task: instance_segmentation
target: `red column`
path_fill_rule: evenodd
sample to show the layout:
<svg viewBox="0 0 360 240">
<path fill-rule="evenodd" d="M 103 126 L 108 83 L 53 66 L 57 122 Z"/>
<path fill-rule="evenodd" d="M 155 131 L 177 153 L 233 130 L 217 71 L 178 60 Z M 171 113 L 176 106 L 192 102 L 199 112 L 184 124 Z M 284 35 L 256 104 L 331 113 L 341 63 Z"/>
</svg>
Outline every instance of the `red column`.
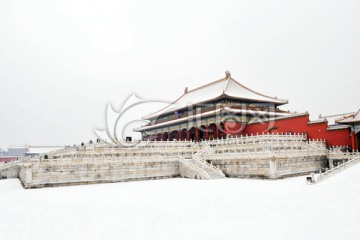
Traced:
<svg viewBox="0 0 360 240">
<path fill-rule="evenodd" d="M 224 138 L 227 138 L 227 133 L 228 135 L 227 128 L 227 123 L 225 120 L 223 130 L 223 134 Z"/>
<path fill-rule="evenodd" d="M 205 126 L 205 140 L 209 140 L 209 126 Z"/>
<path fill-rule="evenodd" d="M 199 129 L 197 126 L 195 129 L 195 141 L 199 141 Z"/>
<path fill-rule="evenodd" d="M 351 137 L 352 147 L 352 151 L 355 151 L 356 149 L 356 136 L 355 132 L 351 132 Z"/>
<path fill-rule="evenodd" d="M 186 140 L 189 141 L 190 139 L 190 131 L 188 128 L 186 131 Z"/>
<path fill-rule="evenodd" d="M 215 127 L 214 132 L 215 130 L 215 137 L 217 140 L 220 136 L 219 132 L 219 128 L 220 124 L 216 124 Z"/>
</svg>

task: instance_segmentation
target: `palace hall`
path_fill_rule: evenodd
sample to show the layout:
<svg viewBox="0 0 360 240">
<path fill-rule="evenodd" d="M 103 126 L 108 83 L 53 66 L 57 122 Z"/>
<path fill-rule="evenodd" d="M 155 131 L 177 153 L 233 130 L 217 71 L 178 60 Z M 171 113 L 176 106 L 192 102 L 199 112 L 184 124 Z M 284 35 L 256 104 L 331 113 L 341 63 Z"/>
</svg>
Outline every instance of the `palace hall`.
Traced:
<svg viewBox="0 0 360 240">
<path fill-rule="evenodd" d="M 326 140 L 328 146 L 343 145 L 353 149 L 358 148 L 358 144 L 353 142 L 359 139 L 356 135 L 351 137 L 351 126 L 343 124 L 328 125 L 327 119 L 321 119 L 314 121 L 310 121 L 308 112 L 302 113 L 285 111 L 280 109 L 283 105 L 288 104 L 288 100 L 269 96 L 250 89 L 231 77 L 230 71 L 226 71 L 225 77 L 207 84 L 203 86 L 190 90 L 186 87 L 182 95 L 167 106 L 155 112 L 143 117 L 143 119 L 148 121 L 147 125 L 134 129 L 137 132 L 141 132 L 142 140 L 161 141 L 182 141 L 187 140 L 198 141 L 249 135 L 273 133 L 285 134 L 296 133 L 306 134 L 309 139 L 322 139 Z"/>
</svg>

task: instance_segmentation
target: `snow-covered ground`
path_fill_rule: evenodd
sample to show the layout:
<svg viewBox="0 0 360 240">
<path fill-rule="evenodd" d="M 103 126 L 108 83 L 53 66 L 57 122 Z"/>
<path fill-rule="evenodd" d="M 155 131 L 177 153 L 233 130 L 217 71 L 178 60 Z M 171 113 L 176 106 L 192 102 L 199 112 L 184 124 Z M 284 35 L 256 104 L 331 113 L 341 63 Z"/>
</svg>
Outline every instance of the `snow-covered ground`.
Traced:
<svg viewBox="0 0 360 240">
<path fill-rule="evenodd" d="M 51 240 L 56 239 L 169 239 L 311 239 L 360 239 L 360 164 L 351 168 L 329 179 L 315 185 L 307 185 L 304 177 L 273 181 L 259 180 L 230 179 L 207 181 L 184 179 L 175 179 L 81 186 L 25 190 L 21 186 L 18 180 L 0 180 L 0 240 L 21 239 Z"/>
</svg>

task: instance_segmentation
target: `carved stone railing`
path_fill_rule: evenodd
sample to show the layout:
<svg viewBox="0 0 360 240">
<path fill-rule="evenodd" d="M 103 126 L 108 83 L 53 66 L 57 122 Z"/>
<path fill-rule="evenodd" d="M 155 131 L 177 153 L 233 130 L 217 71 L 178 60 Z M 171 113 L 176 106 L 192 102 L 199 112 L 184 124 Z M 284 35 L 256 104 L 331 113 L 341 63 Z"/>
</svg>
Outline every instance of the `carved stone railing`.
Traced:
<svg viewBox="0 0 360 240">
<path fill-rule="evenodd" d="M 192 178 L 196 178 L 196 176 L 200 179 L 208 180 L 210 177 L 208 173 L 204 170 L 192 163 L 187 159 L 186 159 L 181 156 L 179 156 L 179 160 L 180 166 L 179 164 L 180 170 L 180 175 L 183 177 Z"/>
<path fill-rule="evenodd" d="M 257 143 L 267 141 L 306 141 L 308 137 L 304 134 L 263 134 L 261 135 L 248 135 L 235 137 L 231 138 L 221 139 L 217 139 L 205 141 L 202 141 L 206 143 L 213 145 L 242 144 Z"/>
<path fill-rule="evenodd" d="M 309 156 L 326 156 L 326 149 L 313 149 L 291 150 L 281 150 L 277 151 L 265 150 L 261 151 L 255 151 L 233 152 L 225 152 L 225 154 L 221 154 L 217 153 L 208 154 L 204 157 L 209 160 L 218 160 L 221 155 L 222 160 L 223 159 L 260 159 L 273 157 L 282 158 L 306 157 Z"/>
<path fill-rule="evenodd" d="M 337 150 L 329 150 L 328 153 L 328 159 L 333 160 L 337 160 L 337 159 L 341 160 L 355 158 L 353 157 L 360 156 L 360 152 L 356 151 L 357 152 L 352 152 L 346 151 L 348 152 L 344 152 Z"/>
<path fill-rule="evenodd" d="M 0 172 L 7 171 L 7 170 L 15 167 L 19 167 L 21 162 L 22 161 L 16 160 L 11 162 L 5 163 L 0 165 Z"/>
<path fill-rule="evenodd" d="M 237 147 L 258 147 L 265 144 L 271 145 L 274 147 L 281 147 L 281 145 L 292 145 L 296 146 L 306 141 L 306 135 L 302 134 L 287 135 L 275 134 L 265 134 L 261 135 L 241 136 L 232 138 L 211 140 L 196 143 L 191 141 L 146 141 L 134 142 L 134 146 L 126 147 L 125 142 L 124 145 L 113 145 L 105 142 L 90 144 L 86 144 L 83 146 L 69 147 L 44 154 L 49 158 L 56 157 L 64 155 L 69 156 L 76 154 L 85 154 L 108 153 L 125 153 L 123 152 L 134 153 L 143 150 L 149 153 L 165 152 L 171 154 L 176 154 L 179 152 L 197 152 L 202 151 L 201 148 L 205 148 L 210 145 L 215 146 L 237 145 Z"/>
<path fill-rule="evenodd" d="M 149 156 L 153 154 L 159 154 L 176 155 L 180 153 L 192 156 L 212 168 L 215 168 L 203 159 L 203 156 L 212 156 L 216 154 L 227 153 L 225 154 L 241 153 L 243 157 L 248 157 L 264 155 L 264 153 L 270 151 L 278 155 L 287 156 L 312 155 L 324 151 L 323 145 L 325 141 L 312 141 L 306 142 L 306 135 L 302 134 L 287 135 L 275 134 L 262 134 L 264 135 L 242 136 L 233 138 L 212 140 L 196 143 L 189 141 L 144 141 L 131 147 L 126 147 L 119 145 L 112 145 L 105 143 L 99 143 L 75 147 L 70 147 L 48 153 L 46 157 L 48 159 L 83 157 L 94 155 L 93 157 L 99 154 L 123 157 L 129 155 L 148 154 Z M 39 158 L 46 161 L 44 155 Z"/>
<path fill-rule="evenodd" d="M 326 169 L 323 173 L 320 169 L 320 172 L 318 173 L 311 174 L 311 175 L 307 177 L 307 182 L 310 183 L 317 183 L 326 179 L 348 168 L 360 162 L 360 156 L 356 156 L 348 161 L 346 161 L 342 164 L 341 164 L 336 167 L 331 169 Z"/>
<path fill-rule="evenodd" d="M 205 141 L 197 143 L 189 141 L 144 141 L 140 142 L 136 145 L 130 147 L 126 147 L 121 145 L 112 145 L 104 142 L 91 144 L 85 144 L 85 146 L 68 147 L 31 158 L 30 162 L 34 162 L 69 161 L 76 159 L 92 159 L 96 161 L 106 158 L 110 160 L 115 158 L 124 159 L 152 158 L 158 154 L 168 156 L 176 156 L 180 153 L 188 157 L 193 156 L 194 159 L 201 162 L 220 174 L 220 170 L 204 160 L 204 156 L 208 159 L 216 155 L 226 153 L 230 158 L 237 157 L 232 154 L 241 154 L 242 157 L 265 157 L 269 151 L 276 155 L 290 157 L 294 156 L 323 154 L 324 148 L 320 147 L 323 143 L 322 141 L 311 141 L 311 145 L 306 142 L 306 135 L 302 134 L 287 135 L 277 134 L 264 134 L 262 135 L 243 136 L 226 139 L 221 139 Z"/>
<path fill-rule="evenodd" d="M 193 155 L 192 159 L 201 163 L 202 164 L 206 166 L 203 166 L 208 168 L 206 169 L 208 169 L 214 173 L 220 176 L 221 177 L 225 177 L 225 175 L 222 171 L 222 170 L 209 163 L 203 159 L 199 156 L 195 155 Z"/>
<path fill-rule="evenodd" d="M 308 141 L 309 145 L 313 146 L 314 147 L 325 148 L 326 146 L 326 141 L 321 139 L 312 139 L 314 140 L 310 140 Z"/>
<path fill-rule="evenodd" d="M 204 143 L 203 145 L 203 149 L 193 155 L 192 158 L 193 160 L 198 161 L 205 165 L 209 170 L 218 175 L 221 177 L 225 177 L 225 175 L 222 171 L 222 170 L 216 167 L 210 163 L 203 159 L 203 155 L 206 156 L 212 154 L 214 154 L 214 152 L 217 147 L 212 148 L 209 144 Z"/>
<path fill-rule="evenodd" d="M 0 170 L 3 169 L 7 169 L 15 166 L 19 166 L 24 163 L 29 162 L 31 159 L 32 158 L 28 156 L 26 157 L 22 157 L 16 160 L 11 162 L 5 163 L 0 164 Z"/>
</svg>

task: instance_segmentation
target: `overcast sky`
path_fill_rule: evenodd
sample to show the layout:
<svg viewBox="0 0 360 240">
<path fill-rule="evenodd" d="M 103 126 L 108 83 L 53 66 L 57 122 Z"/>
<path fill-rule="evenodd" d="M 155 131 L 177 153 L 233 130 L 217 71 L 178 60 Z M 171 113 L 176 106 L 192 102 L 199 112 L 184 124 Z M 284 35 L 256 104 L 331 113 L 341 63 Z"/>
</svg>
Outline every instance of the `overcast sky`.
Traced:
<svg viewBox="0 0 360 240">
<path fill-rule="evenodd" d="M 289 99 L 289 104 L 281 107 L 285 110 L 308 111 L 312 119 L 317 119 L 320 114 L 332 114 L 357 111 L 360 106 L 360 1 L 306 0 L 256 1 L 252 0 L 190 1 L 136 1 L 132 0 L 112 1 L 52 1 L 48 0 L 40 1 L 0 0 L 0 147 L 29 144 L 34 145 L 74 144 L 94 138 L 93 128 L 104 128 L 106 104 L 110 102 L 116 107 L 120 107 L 123 100 L 133 92 L 144 98 L 173 100 L 182 94 L 186 85 L 191 89 L 224 77 L 224 70 L 230 70 L 233 78 L 252 89 L 271 96 Z M 140 115 L 145 115 L 157 108 L 153 106 L 135 112 Z"/>
</svg>

